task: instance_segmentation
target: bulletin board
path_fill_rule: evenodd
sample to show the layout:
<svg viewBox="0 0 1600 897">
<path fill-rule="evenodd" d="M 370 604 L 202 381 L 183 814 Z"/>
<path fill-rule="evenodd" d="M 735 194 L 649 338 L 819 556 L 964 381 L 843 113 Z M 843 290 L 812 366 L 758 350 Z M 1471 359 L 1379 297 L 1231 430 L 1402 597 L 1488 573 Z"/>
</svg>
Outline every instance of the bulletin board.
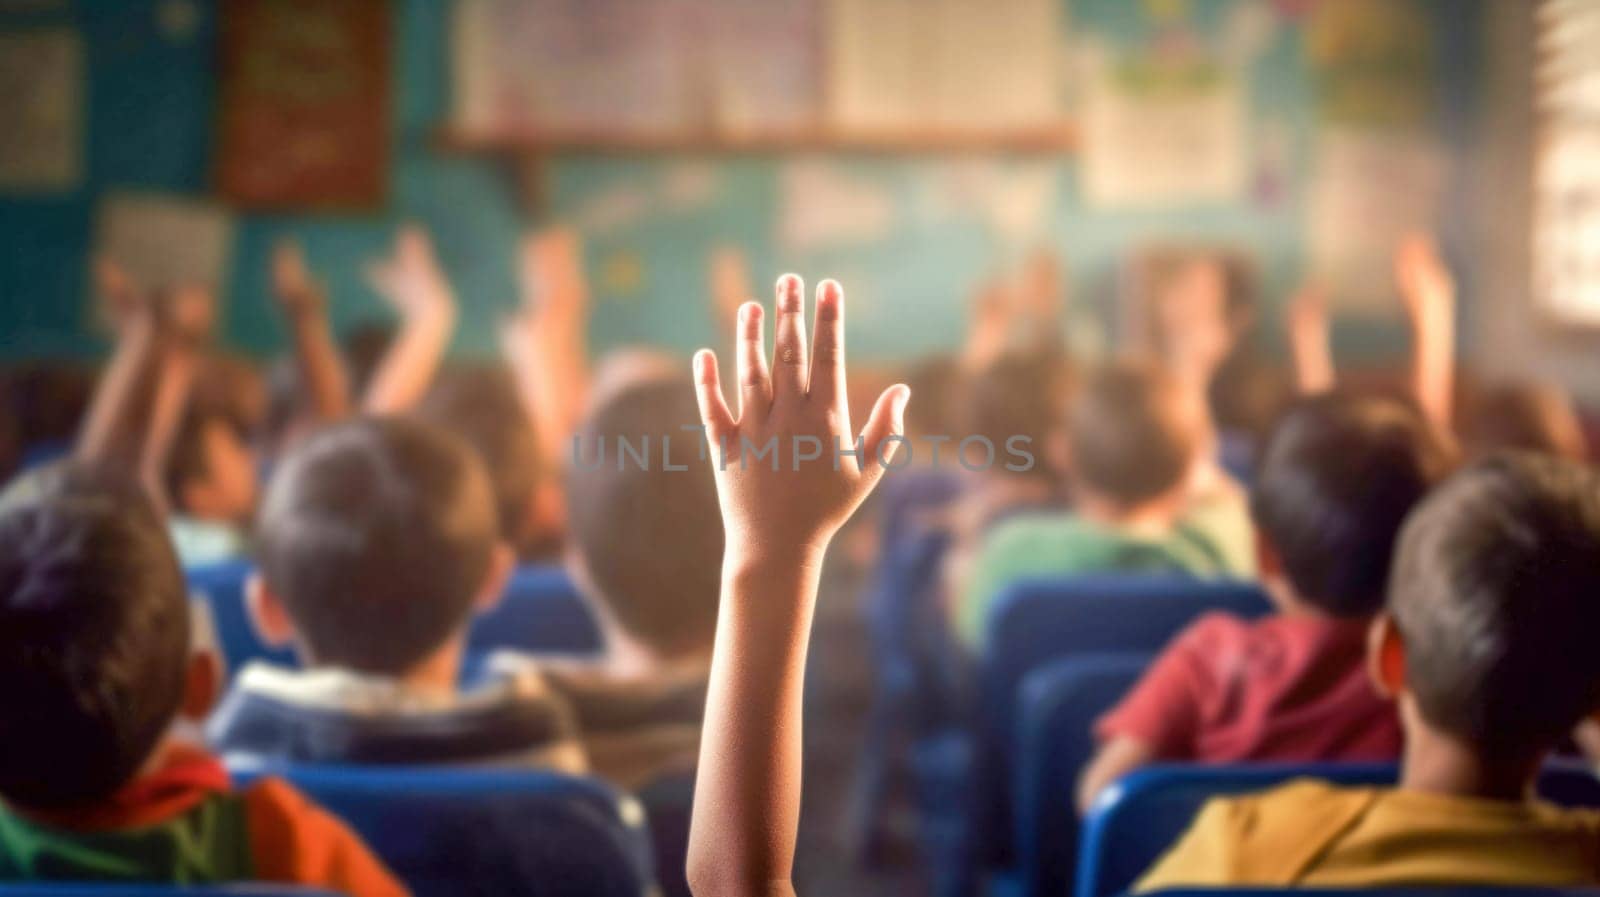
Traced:
<svg viewBox="0 0 1600 897">
<path fill-rule="evenodd" d="M 221 64 L 216 181 L 218 193 L 234 206 L 269 209 L 370 208 L 382 203 L 388 182 L 391 29 L 388 0 L 233 0 L 221 6 L 219 43 Z"/>
</svg>

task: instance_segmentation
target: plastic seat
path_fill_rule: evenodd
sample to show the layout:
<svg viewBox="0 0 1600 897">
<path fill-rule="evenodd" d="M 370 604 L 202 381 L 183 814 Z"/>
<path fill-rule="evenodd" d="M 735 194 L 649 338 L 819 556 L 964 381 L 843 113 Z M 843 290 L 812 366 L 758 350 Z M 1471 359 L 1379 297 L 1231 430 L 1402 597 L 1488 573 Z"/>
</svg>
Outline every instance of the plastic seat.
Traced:
<svg viewBox="0 0 1600 897">
<path fill-rule="evenodd" d="M 1095 751 L 1092 723 L 1131 690 L 1154 656 L 1142 653 L 1084 655 L 1055 663 L 1031 673 L 1024 681 L 1020 698 L 1018 748 L 1014 801 L 1019 880 L 1024 897 L 1057 897 L 1070 891 L 1080 832 L 1075 802 L 1077 779 Z"/>
<path fill-rule="evenodd" d="M 1200 580 L 1173 575 L 1120 575 L 1024 580 L 1012 584 L 999 596 L 990 615 L 979 665 L 978 696 L 971 769 L 963 776 L 969 791 L 965 862 L 971 867 L 965 876 L 974 878 L 987 869 L 1013 866 L 1017 859 L 1011 824 L 1014 817 L 1011 799 L 1017 730 L 1016 715 L 1024 677 L 1047 664 L 1075 656 L 1113 652 L 1155 653 L 1199 615 L 1218 610 L 1253 619 L 1270 611 L 1270 603 L 1256 584 Z"/>
<path fill-rule="evenodd" d="M 1398 769 L 1394 764 L 1318 764 L 1296 765 L 1269 764 L 1261 765 L 1157 765 L 1136 771 L 1101 793 L 1084 824 L 1084 832 L 1079 853 L 1076 890 L 1077 897 L 1105 897 L 1125 891 L 1184 832 L 1202 805 L 1211 798 L 1262 791 L 1291 779 L 1309 777 L 1344 785 L 1385 785 L 1394 783 Z M 1600 780 L 1576 762 L 1551 762 L 1539 780 L 1539 794 L 1549 801 L 1568 806 L 1600 806 Z"/>
<path fill-rule="evenodd" d="M 1161 897 L 1595 897 L 1600 894 L 1600 889 L 1586 888 L 1541 888 L 1520 886 L 1516 887 L 1371 887 L 1355 889 L 1337 888 L 1281 888 L 1215 889 L 1166 889 L 1150 892 Z"/>
<path fill-rule="evenodd" d="M 245 883 L 213 886 L 117 883 L 36 883 L 0 884 L 0 897 L 343 897 L 337 892 L 263 883 Z"/>
<path fill-rule="evenodd" d="M 562 569 L 548 566 L 526 566 L 519 568 L 509 582 L 504 597 L 492 612 L 475 620 L 469 635 L 468 655 L 480 659 L 494 649 L 511 649 L 537 653 L 591 654 L 601 649 L 600 633 L 589 610 Z M 228 668 L 237 669 L 253 659 L 290 667 L 296 663 L 292 651 L 269 647 L 257 637 L 245 607 L 245 584 L 254 567 L 250 562 L 240 560 L 189 569 L 186 573 L 191 590 L 206 594 Z"/>
<path fill-rule="evenodd" d="M 323 766 L 235 768 L 235 776 L 243 781 L 268 773 L 283 777 L 348 823 L 419 897 L 544 897 L 580 893 L 597 897 L 644 897 L 656 888 L 645 814 L 638 801 L 597 780 L 539 771 L 449 768 L 408 769 Z"/>
</svg>

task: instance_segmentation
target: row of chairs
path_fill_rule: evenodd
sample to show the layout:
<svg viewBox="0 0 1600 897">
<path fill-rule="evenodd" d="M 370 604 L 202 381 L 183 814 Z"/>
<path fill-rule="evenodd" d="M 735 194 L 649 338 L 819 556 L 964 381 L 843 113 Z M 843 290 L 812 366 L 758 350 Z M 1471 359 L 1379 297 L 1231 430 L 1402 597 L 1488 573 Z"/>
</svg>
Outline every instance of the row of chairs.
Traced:
<svg viewBox="0 0 1600 897">
<path fill-rule="evenodd" d="M 546 654 L 591 655 L 601 650 L 601 636 L 591 612 L 564 571 L 554 566 L 527 565 L 518 569 L 509 582 L 504 597 L 494 610 L 474 620 L 469 636 L 467 674 L 470 679 L 477 663 L 494 650 L 507 649 Z M 290 666 L 294 664 L 292 652 L 263 644 L 250 623 L 245 604 L 246 583 L 254 567 L 247 561 L 231 561 L 189 569 L 186 574 L 192 592 L 203 596 L 210 611 L 224 658 L 230 668 L 235 669 L 254 659 Z"/>
<path fill-rule="evenodd" d="M 629 796 L 596 779 L 536 771 L 499 769 L 309 766 L 252 766 L 233 763 L 230 770 L 241 785 L 265 774 L 281 775 L 348 822 L 419 895 L 553 895 L 575 893 L 629 897 L 660 893 L 672 897 L 688 894 L 683 869 L 693 785 L 692 775 L 667 777 Z M 602 641 L 593 617 L 565 573 L 556 567 L 526 566 L 516 571 L 498 608 L 475 621 L 469 637 L 466 680 L 476 675 L 473 667 L 494 650 L 508 649 L 547 654 L 586 655 L 598 652 Z M 225 661 L 234 669 L 254 659 L 292 666 L 293 655 L 260 642 L 245 611 L 245 584 L 252 570 L 248 562 L 232 562 L 188 570 L 190 589 L 205 599 Z"/>
</svg>

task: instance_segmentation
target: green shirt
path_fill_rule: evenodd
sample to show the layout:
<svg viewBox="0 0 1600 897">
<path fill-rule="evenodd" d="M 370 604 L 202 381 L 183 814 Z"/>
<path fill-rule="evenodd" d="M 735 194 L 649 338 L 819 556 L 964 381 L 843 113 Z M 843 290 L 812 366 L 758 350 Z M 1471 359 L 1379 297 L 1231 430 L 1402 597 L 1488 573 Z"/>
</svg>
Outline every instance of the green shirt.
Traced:
<svg viewBox="0 0 1600 897">
<path fill-rule="evenodd" d="M 1175 572 L 1207 577 L 1244 577 L 1254 574 L 1249 521 L 1238 501 L 1218 501 L 1199 506 L 1166 536 L 1153 536 L 1101 525 L 1071 513 L 1018 516 L 995 528 L 984 541 L 964 595 L 960 596 L 956 614 L 956 630 L 962 642 L 975 649 L 980 644 L 992 606 L 1003 588 L 1018 579 L 1112 572 Z"/>
<path fill-rule="evenodd" d="M 216 795 L 177 817 L 137 828 L 92 832 L 75 832 L 38 824 L 13 813 L 0 810 L 0 881 L 69 880 L 109 880 L 167 882 L 185 884 L 252 880 L 256 875 L 243 803 L 236 795 Z"/>
</svg>

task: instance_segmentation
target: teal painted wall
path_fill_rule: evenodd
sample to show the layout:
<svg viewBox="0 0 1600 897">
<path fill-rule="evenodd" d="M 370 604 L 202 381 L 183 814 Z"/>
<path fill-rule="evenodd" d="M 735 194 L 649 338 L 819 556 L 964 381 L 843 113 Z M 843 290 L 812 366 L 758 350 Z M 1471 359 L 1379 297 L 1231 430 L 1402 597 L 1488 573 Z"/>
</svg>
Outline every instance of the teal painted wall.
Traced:
<svg viewBox="0 0 1600 897">
<path fill-rule="evenodd" d="M 838 170 L 892 196 L 903 223 L 889 239 L 848 249 L 787 253 L 776 233 L 782 157 L 582 159 L 553 163 L 546 174 L 551 213 L 574 213 L 609 190 L 651 190 L 683 163 L 709 165 L 716 190 L 701 208 L 658 213 L 589 241 L 591 266 L 622 257 L 637 262 L 641 286 L 622 295 L 601 275 L 593 324 L 597 348 L 643 339 L 685 351 L 715 338 L 704 298 L 706 252 L 718 242 L 743 244 L 759 279 L 782 270 L 842 277 L 854 297 L 852 347 L 857 357 L 902 358 L 953 344 L 961 337 L 967 289 L 1020 247 L 1007 246 L 974 214 L 920 222 L 911 213 L 927 167 L 951 160 L 875 158 L 838 159 Z M 201 23 L 190 39 L 171 41 L 155 25 L 161 0 L 65 0 L 60 11 L 0 15 L 0 28 L 69 22 L 82 30 L 88 52 L 87 181 L 79 191 L 57 196 L 0 200 L 0 355 L 87 354 L 102 348 L 85 326 L 86 261 L 96 200 L 105 190 L 130 188 L 204 194 L 210 172 L 216 0 L 195 0 Z M 457 352 L 491 351 L 494 323 L 516 296 L 511 267 L 517 234 L 528 223 L 506 171 L 489 159 L 437 153 L 433 137 L 449 102 L 449 6 L 447 0 L 400 0 L 395 18 L 396 89 L 393 179 L 388 203 L 381 212 L 351 216 L 239 215 L 230 278 L 225 287 L 226 338 L 248 352 L 272 352 L 282 338 L 265 290 L 266 255 L 279 235 L 296 235 L 333 294 L 336 323 L 343 328 L 384 313 L 360 279 L 361 262 L 384 249 L 397 222 L 414 218 L 430 227 L 464 305 Z M 1259 256 L 1271 298 L 1289 287 L 1302 267 L 1302 178 L 1311 155 L 1312 91 L 1295 32 L 1284 28 L 1254 63 L 1249 77 L 1253 118 L 1289 134 L 1288 190 L 1279 203 L 1240 202 L 1161 212 L 1103 212 L 1087 209 L 1079 196 L 1074 160 L 1063 158 L 1049 240 L 1069 261 L 1078 302 L 1103 310 L 1112 300 L 1116 263 L 1134 244 L 1162 237 L 1236 243 Z M 1441 104 L 1435 127 L 1443 142 L 1467 152 L 1473 144 L 1479 61 L 1479 0 L 1434 0 Z M 1125 0 L 1070 0 L 1072 26 L 1122 42 L 1145 34 L 1144 4 Z M 1462 254 L 1473 210 L 1463 164 L 1445 228 L 1446 247 Z M 1267 0 L 1189 0 L 1198 32 L 1216 30 L 1234 3 Z M 1342 335 L 1360 351 L 1382 351 L 1394 338 L 1370 329 Z"/>
</svg>

